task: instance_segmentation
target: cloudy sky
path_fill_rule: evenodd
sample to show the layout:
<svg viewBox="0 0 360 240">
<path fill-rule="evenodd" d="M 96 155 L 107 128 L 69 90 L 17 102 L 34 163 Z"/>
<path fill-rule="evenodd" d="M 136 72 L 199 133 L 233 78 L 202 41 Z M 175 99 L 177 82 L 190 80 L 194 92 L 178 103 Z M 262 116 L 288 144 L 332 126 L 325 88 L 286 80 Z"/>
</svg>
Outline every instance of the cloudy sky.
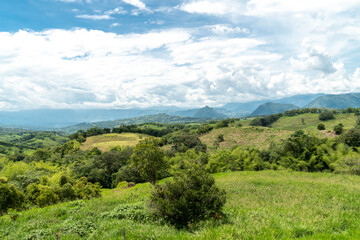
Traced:
<svg viewBox="0 0 360 240">
<path fill-rule="evenodd" d="M 360 92 L 360 0 L 354 0 L 157 0 L 0 0 L 0 110 L 47 108 L 121 108 L 159 106 L 198 107 L 206 105 L 219 106 L 228 102 L 243 102 L 264 99 L 270 99 L 306 93 L 333 93 Z"/>
</svg>

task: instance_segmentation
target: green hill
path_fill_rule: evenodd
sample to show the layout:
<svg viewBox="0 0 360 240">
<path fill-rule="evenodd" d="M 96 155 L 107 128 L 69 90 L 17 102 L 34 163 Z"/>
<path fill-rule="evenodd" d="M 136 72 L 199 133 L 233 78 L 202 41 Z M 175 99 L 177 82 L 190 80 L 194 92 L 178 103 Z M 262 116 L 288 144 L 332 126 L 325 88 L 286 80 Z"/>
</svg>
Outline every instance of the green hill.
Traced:
<svg viewBox="0 0 360 240">
<path fill-rule="evenodd" d="M 249 115 L 254 116 L 262 116 L 280 113 L 282 113 L 288 110 L 294 109 L 298 109 L 299 107 L 295 105 L 291 104 L 287 104 L 277 103 L 268 102 L 261 105 L 254 111 Z"/>
<path fill-rule="evenodd" d="M 9 215 L 0 217 L 0 239 L 46 239 L 56 239 L 56 232 L 60 235 L 59 239 L 75 240 L 80 239 L 100 239 L 113 240 L 124 239 L 124 229 L 127 239 L 255 239 L 294 239 L 334 239 L 360 239 L 360 206 L 358 200 L 360 196 L 360 178 L 356 176 L 348 176 L 325 173 L 309 173 L 282 171 L 264 171 L 262 172 L 231 172 L 215 174 L 216 184 L 227 192 L 227 200 L 224 210 L 224 216 L 217 220 L 210 220 L 193 226 L 192 230 L 180 230 L 156 220 L 151 219 L 151 215 L 146 208 L 147 201 L 152 189 L 150 184 L 139 184 L 130 189 L 103 190 L 103 197 L 89 200 L 81 200 L 59 204 L 43 208 L 35 208 L 22 212 L 16 213 L 16 220 L 12 220 Z"/>
<path fill-rule="evenodd" d="M 228 117 L 224 114 L 220 113 L 216 111 L 212 108 L 208 106 L 206 106 L 202 108 L 198 109 L 194 116 L 195 118 L 206 119 L 223 119 Z"/>
<path fill-rule="evenodd" d="M 349 93 L 347 94 L 329 95 L 321 96 L 317 98 L 311 102 L 305 107 L 309 108 L 327 108 L 344 109 L 350 107 L 356 108 L 360 107 L 360 93 Z"/>
</svg>

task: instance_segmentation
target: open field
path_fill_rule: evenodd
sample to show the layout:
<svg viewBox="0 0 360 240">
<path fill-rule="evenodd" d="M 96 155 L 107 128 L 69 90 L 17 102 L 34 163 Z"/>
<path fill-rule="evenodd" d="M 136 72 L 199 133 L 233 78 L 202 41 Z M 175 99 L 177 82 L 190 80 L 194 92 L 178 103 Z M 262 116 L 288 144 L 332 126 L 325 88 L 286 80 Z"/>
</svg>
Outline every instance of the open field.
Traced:
<svg viewBox="0 0 360 240">
<path fill-rule="evenodd" d="M 125 228 L 128 239 L 360 239 L 360 177 L 339 175 L 324 173 L 310 173 L 279 171 L 264 171 L 262 172 L 232 172 L 215 174 L 216 182 L 219 187 L 226 190 L 228 199 L 224 209 L 225 216 L 220 220 L 210 220 L 193 227 L 192 231 L 184 230 L 178 230 L 171 226 L 151 219 L 146 208 L 141 207 L 146 205 L 151 189 L 151 184 L 139 184 L 133 188 L 121 190 L 104 190 L 101 198 L 84 201 L 78 201 L 59 204 L 41 209 L 37 208 L 18 213 L 18 218 L 14 221 L 7 215 L 0 218 L 0 239 L 36 239 L 37 233 L 41 239 L 55 239 L 56 232 L 61 232 L 60 239 L 123 239 L 123 228 Z"/>
<path fill-rule="evenodd" d="M 270 126 L 275 129 L 290 130 L 294 131 L 297 130 L 305 130 L 311 132 L 318 131 L 317 128 L 318 124 L 323 123 L 327 130 L 333 131 L 333 127 L 341 122 L 344 126 L 345 131 L 346 130 L 354 127 L 357 117 L 353 114 L 336 114 L 335 119 L 327 121 L 319 121 L 319 114 L 314 114 L 308 113 L 300 115 L 291 117 L 285 116 L 281 118 Z M 302 123 L 302 119 L 304 120 L 304 124 Z"/>
<path fill-rule="evenodd" d="M 122 133 L 120 134 L 113 133 L 109 134 L 105 134 L 96 136 L 88 137 L 81 147 L 81 150 L 87 150 L 91 149 L 95 147 L 103 151 L 106 151 L 116 146 L 134 146 L 142 139 L 149 137 L 149 136 L 144 134 L 130 133 Z"/>
<path fill-rule="evenodd" d="M 293 131 L 274 129 L 265 127 L 229 127 L 227 128 L 223 128 L 215 129 L 208 133 L 200 137 L 201 141 L 210 147 L 214 146 L 214 141 L 216 140 L 217 136 L 221 134 L 224 135 L 224 142 L 220 142 L 220 147 L 225 148 L 229 148 L 235 145 L 238 145 L 246 147 L 256 147 L 260 149 L 266 148 L 270 146 L 271 142 L 278 142 L 282 139 L 289 137 L 293 132 Z"/>
</svg>

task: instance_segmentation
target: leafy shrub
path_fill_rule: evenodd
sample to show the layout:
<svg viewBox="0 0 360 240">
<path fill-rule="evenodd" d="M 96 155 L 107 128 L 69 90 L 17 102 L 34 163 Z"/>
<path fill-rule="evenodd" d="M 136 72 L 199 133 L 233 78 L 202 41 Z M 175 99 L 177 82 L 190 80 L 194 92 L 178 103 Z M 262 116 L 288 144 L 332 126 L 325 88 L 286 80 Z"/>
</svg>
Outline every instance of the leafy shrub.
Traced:
<svg viewBox="0 0 360 240">
<path fill-rule="evenodd" d="M 164 185 L 156 185 L 151 197 L 150 207 L 155 215 L 160 217 L 177 227 L 184 227 L 196 221 L 212 217 L 221 213 L 222 208 L 226 200 L 226 195 L 224 190 L 221 190 L 216 187 L 214 178 L 203 169 L 200 167 L 194 167 L 183 172 L 182 174 L 175 176 L 173 181 L 166 182 Z"/>
<path fill-rule="evenodd" d="M 348 131 L 347 132 L 344 137 L 344 141 L 347 145 L 356 147 L 360 147 L 360 129 L 358 128 L 353 128 Z"/>
<path fill-rule="evenodd" d="M 36 203 L 41 207 L 42 207 L 55 204 L 60 201 L 59 197 L 50 187 L 46 186 L 41 186 L 40 189 L 40 193 L 38 197 L 36 199 Z"/>
<path fill-rule="evenodd" d="M 62 186 L 61 187 L 59 192 L 59 196 L 62 201 L 72 200 L 76 199 L 76 193 L 73 187 L 70 183 L 66 183 Z"/>
<path fill-rule="evenodd" d="M 23 193 L 19 191 L 12 185 L 7 184 L 3 183 L 0 183 L 0 214 L 2 213 L 6 213 L 9 208 L 17 209 L 21 208 L 22 205 L 25 199 L 25 197 Z"/>
<path fill-rule="evenodd" d="M 101 195 L 100 191 L 101 187 L 101 185 L 97 183 L 93 184 L 89 182 L 88 182 L 86 177 L 81 177 L 74 186 L 74 188 L 77 198 L 85 199 L 89 199 L 95 197 L 100 197 Z"/>
<path fill-rule="evenodd" d="M 318 130 L 325 130 L 326 129 L 324 124 L 320 123 L 317 127 Z"/>
<path fill-rule="evenodd" d="M 334 169 L 334 173 L 348 174 L 359 175 L 360 175 L 360 156 L 357 154 L 351 154 L 346 156 L 345 156 L 332 164 L 332 166 Z"/>
<path fill-rule="evenodd" d="M 319 116 L 319 120 L 324 121 L 330 120 L 335 118 L 334 115 L 334 113 L 330 111 L 325 111 L 321 112 Z"/>
<path fill-rule="evenodd" d="M 340 123 L 340 124 L 334 126 L 334 131 L 336 135 L 339 135 L 343 133 L 343 124 Z"/>
</svg>

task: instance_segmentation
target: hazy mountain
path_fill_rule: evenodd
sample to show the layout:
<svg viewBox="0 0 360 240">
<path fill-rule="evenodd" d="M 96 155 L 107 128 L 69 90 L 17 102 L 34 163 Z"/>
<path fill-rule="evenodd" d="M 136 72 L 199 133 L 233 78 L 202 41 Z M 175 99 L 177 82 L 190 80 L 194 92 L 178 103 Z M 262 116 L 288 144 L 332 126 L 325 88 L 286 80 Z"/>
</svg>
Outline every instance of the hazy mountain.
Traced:
<svg viewBox="0 0 360 240">
<path fill-rule="evenodd" d="M 318 108 L 327 108 L 344 109 L 350 107 L 356 108 L 360 107 L 360 93 L 347 93 L 349 94 L 327 95 L 321 96 L 317 98 L 308 104 L 306 107 L 313 108 L 313 107 Z"/>
<path fill-rule="evenodd" d="M 194 116 L 195 118 L 208 119 L 223 119 L 228 117 L 224 114 L 220 113 L 216 111 L 212 108 L 208 106 L 205 106 L 205 107 L 198 109 Z"/>
<path fill-rule="evenodd" d="M 288 110 L 300 108 L 298 106 L 291 104 L 285 104 L 268 102 L 259 106 L 255 111 L 251 113 L 251 116 L 261 116 L 274 114 L 278 113 L 282 113 Z"/>
<path fill-rule="evenodd" d="M 266 100 L 256 101 L 241 103 L 232 102 L 224 105 L 223 108 L 236 113 L 241 116 L 249 115 L 251 113 L 262 104 L 269 102 L 276 103 L 289 104 L 293 104 L 297 106 L 303 107 L 308 104 L 312 101 L 320 96 L 324 96 L 323 92 L 318 94 L 308 94 L 296 95 L 289 97 L 282 98 L 273 100 Z"/>
<path fill-rule="evenodd" d="M 83 129 L 83 130 L 91 128 L 97 126 L 101 128 L 112 128 L 124 125 L 139 124 L 152 122 L 161 123 L 183 123 L 202 122 L 207 120 L 205 119 L 195 118 L 179 116 L 174 116 L 166 114 L 162 114 L 150 115 L 138 117 L 108 121 L 97 122 L 87 123 L 82 123 L 66 127 L 61 129 L 62 131 L 69 132 L 74 132 L 78 130 Z"/>
</svg>

